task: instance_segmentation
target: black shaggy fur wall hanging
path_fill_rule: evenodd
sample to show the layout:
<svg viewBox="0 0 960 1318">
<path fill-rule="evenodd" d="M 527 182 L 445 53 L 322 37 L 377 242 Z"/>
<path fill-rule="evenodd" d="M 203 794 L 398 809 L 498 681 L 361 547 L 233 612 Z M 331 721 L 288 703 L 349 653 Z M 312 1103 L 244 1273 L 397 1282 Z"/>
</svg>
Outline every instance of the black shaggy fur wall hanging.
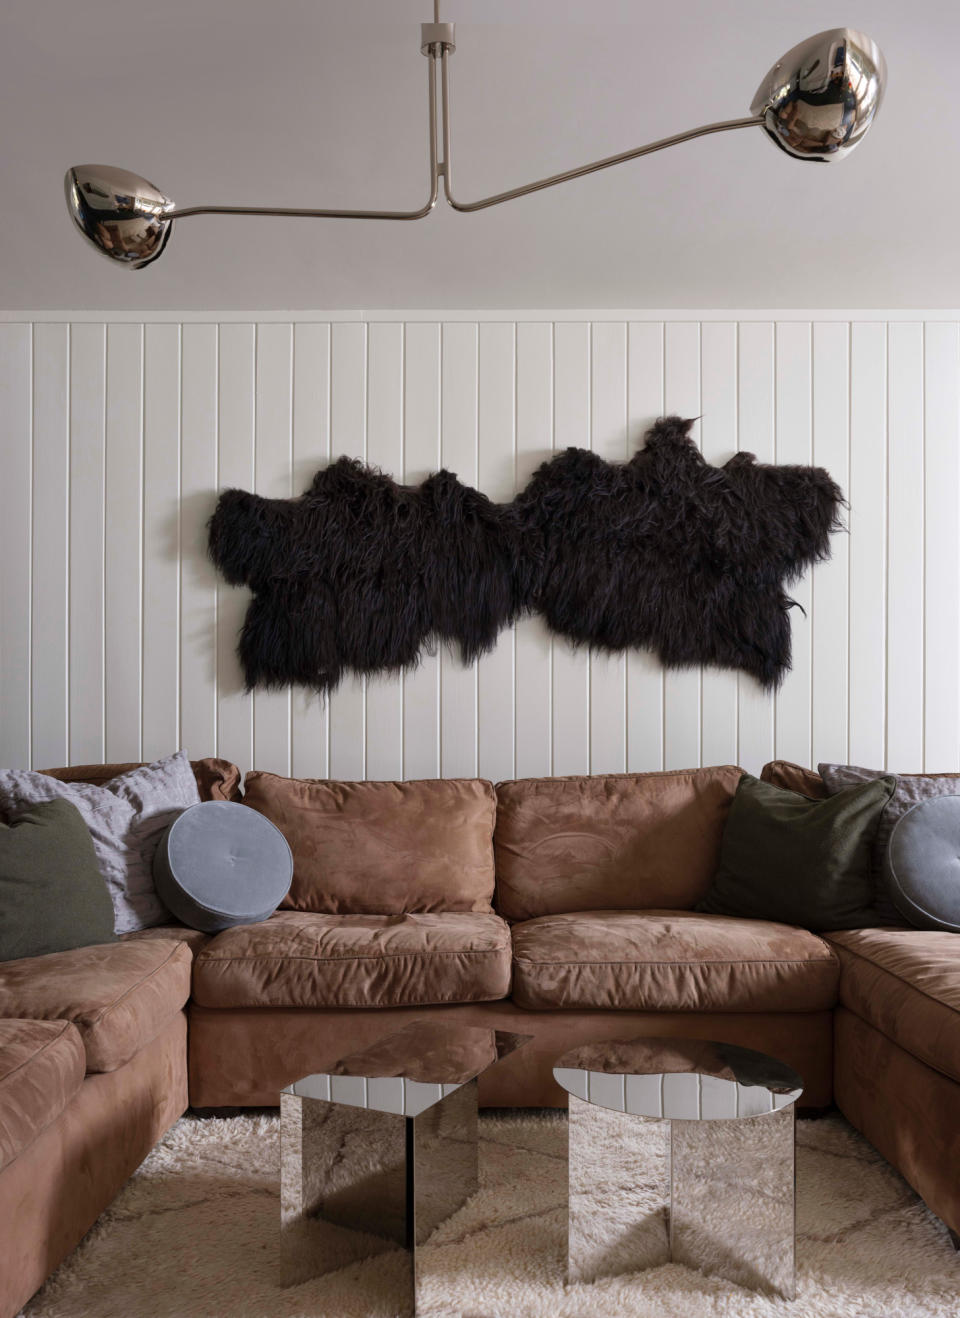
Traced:
<svg viewBox="0 0 960 1318">
<path fill-rule="evenodd" d="M 249 585 L 253 593 L 237 648 L 248 687 L 298 683 L 322 690 L 335 688 L 346 671 L 365 674 L 398 670 L 417 663 L 424 645 L 436 640 L 455 643 L 465 664 L 493 646 L 501 630 L 517 617 L 529 593 L 513 506 L 499 506 L 443 470 L 415 487 L 405 487 L 354 459 L 342 458 L 317 473 L 309 489 L 298 499 L 270 499 L 235 489 L 222 494 L 209 527 L 210 556 L 229 582 Z"/>
<path fill-rule="evenodd" d="M 606 651 L 648 647 L 669 667 L 704 663 L 747 670 L 765 686 L 776 686 L 790 666 L 789 583 L 829 551 L 829 534 L 838 528 L 843 494 L 822 468 L 758 465 L 750 454 L 738 454 L 719 469 L 705 462 L 688 434 L 692 422 L 669 416 L 656 423 L 632 461 L 615 465 L 588 451 L 570 448 L 542 466 L 513 503 L 499 506 L 443 470 L 416 487 L 402 487 L 378 471 L 345 457 L 320 472 L 300 499 L 274 500 L 232 489 L 222 494 L 210 524 L 210 553 L 227 580 L 254 590 L 237 648 L 248 686 L 295 683 L 332 690 L 346 671 L 372 674 L 411 666 L 433 640 L 454 643 L 466 663 L 493 646 L 500 631 L 526 611 L 539 610 L 555 633 Z"/>
</svg>

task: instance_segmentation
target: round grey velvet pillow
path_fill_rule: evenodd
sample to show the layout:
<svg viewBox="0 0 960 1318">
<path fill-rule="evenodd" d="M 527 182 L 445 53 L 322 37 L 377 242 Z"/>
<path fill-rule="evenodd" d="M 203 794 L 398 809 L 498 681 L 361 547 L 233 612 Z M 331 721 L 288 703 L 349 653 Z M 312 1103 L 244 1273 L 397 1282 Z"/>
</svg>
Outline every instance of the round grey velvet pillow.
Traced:
<svg viewBox="0 0 960 1318">
<path fill-rule="evenodd" d="M 916 927 L 960 932 L 960 796 L 948 795 L 921 801 L 901 816 L 891 834 L 884 864 L 885 877 L 894 903 L 907 921 Z"/>
<path fill-rule="evenodd" d="M 293 865 L 290 848 L 282 832 L 261 814 L 239 803 L 210 801 L 192 805 L 169 825 L 154 855 L 153 874 L 159 897 L 183 924 L 210 934 L 241 924 L 262 921 L 274 912 L 291 885 Z"/>
</svg>

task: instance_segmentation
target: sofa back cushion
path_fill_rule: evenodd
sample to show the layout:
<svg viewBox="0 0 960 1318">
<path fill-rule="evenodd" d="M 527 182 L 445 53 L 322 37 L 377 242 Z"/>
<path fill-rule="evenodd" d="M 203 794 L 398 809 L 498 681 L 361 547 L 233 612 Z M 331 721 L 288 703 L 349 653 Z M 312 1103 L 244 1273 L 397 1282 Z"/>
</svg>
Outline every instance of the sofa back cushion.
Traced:
<svg viewBox="0 0 960 1318">
<path fill-rule="evenodd" d="M 521 780 L 499 783 L 495 846 L 497 881 L 496 908 L 503 917 L 516 921 L 580 910 L 691 909 L 705 894 L 716 869 L 724 823 L 743 770 L 733 765 L 685 771 Z"/>
<path fill-rule="evenodd" d="M 195 774 L 200 800 L 239 800 L 241 775 L 237 766 L 223 758 L 210 757 L 191 761 L 191 766 Z M 121 775 L 144 766 L 142 762 L 77 765 L 47 769 L 39 771 L 64 782 L 80 782 L 100 786 Z"/>
<path fill-rule="evenodd" d="M 492 783 L 474 778 L 393 782 L 290 779 L 255 770 L 246 775 L 244 803 L 265 815 L 283 832 L 293 852 L 294 880 L 282 907 L 328 914 L 387 914 L 490 911 L 494 888 L 493 839 L 496 800 Z"/>
<path fill-rule="evenodd" d="M 760 773 L 760 780 L 773 786 L 798 793 L 814 800 L 826 799 L 829 794 L 823 779 L 816 771 L 789 761 L 776 760 L 766 763 Z"/>
</svg>

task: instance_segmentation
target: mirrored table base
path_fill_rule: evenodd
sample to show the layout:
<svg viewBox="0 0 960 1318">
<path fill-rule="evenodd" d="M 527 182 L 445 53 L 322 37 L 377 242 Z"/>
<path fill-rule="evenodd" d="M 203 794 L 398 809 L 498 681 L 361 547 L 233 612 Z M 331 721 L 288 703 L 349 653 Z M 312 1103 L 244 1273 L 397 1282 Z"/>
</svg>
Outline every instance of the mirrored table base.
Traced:
<svg viewBox="0 0 960 1318">
<path fill-rule="evenodd" d="M 600 1106 L 569 1095 L 568 1280 L 582 1282 L 675 1262 L 721 1276 L 742 1286 L 792 1299 L 796 1289 L 795 1228 L 795 1133 L 793 1105 L 763 1115 L 727 1120 L 689 1120 L 648 1118 Z"/>
<path fill-rule="evenodd" d="M 353 1103 L 281 1093 L 281 1242 L 284 1285 L 294 1285 L 365 1259 L 388 1254 L 392 1290 L 399 1290 L 400 1314 L 446 1318 L 448 1311 L 418 1297 L 417 1248 L 476 1191 L 478 1182 L 477 1125 L 477 1080 L 443 1088 L 451 1091 L 414 1117 L 375 1109 Z"/>
</svg>

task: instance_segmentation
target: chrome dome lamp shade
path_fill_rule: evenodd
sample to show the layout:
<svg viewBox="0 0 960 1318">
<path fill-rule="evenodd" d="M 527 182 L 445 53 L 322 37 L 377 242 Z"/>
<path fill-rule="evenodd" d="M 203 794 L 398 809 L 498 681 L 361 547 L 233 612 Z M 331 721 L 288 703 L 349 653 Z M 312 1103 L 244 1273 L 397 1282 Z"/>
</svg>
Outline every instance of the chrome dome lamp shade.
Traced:
<svg viewBox="0 0 960 1318">
<path fill-rule="evenodd" d="M 69 169 L 65 177 L 65 189 L 68 208 L 77 227 L 100 253 L 133 269 L 142 268 L 160 256 L 172 232 L 173 220 L 168 215 L 175 204 L 149 182 L 135 174 L 115 167 L 99 165 L 83 165 Z"/>
<path fill-rule="evenodd" d="M 795 46 L 776 63 L 763 80 L 751 105 L 751 112 L 760 117 L 768 136 L 785 152 L 798 159 L 836 161 L 853 150 L 868 130 L 881 104 L 886 78 L 886 65 L 880 49 L 866 34 L 845 28 L 824 31 Z"/>
<path fill-rule="evenodd" d="M 798 160 L 837 161 L 852 150 L 869 129 L 880 105 L 886 78 L 885 62 L 877 45 L 865 34 L 843 27 L 822 32 L 793 48 L 774 65 L 758 89 L 749 116 L 711 123 L 472 201 L 461 201 L 454 195 L 449 74 L 449 61 L 456 48 L 455 24 L 439 20 L 439 0 L 434 0 L 434 22 L 421 25 L 420 51 L 428 59 L 428 123 L 429 193 L 423 205 L 413 210 L 377 210 L 216 205 L 177 206 L 144 178 L 110 166 L 86 165 L 69 169 L 65 182 L 68 207 L 75 224 L 96 249 L 123 267 L 139 270 L 159 258 L 169 240 L 174 219 L 206 214 L 407 221 L 425 218 L 436 206 L 442 192 L 447 203 L 458 212 L 476 212 L 702 137 L 741 128 L 762 127 L 780 149 Z"/>
</svg>

